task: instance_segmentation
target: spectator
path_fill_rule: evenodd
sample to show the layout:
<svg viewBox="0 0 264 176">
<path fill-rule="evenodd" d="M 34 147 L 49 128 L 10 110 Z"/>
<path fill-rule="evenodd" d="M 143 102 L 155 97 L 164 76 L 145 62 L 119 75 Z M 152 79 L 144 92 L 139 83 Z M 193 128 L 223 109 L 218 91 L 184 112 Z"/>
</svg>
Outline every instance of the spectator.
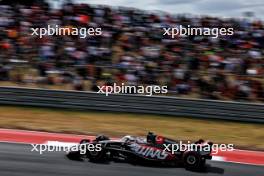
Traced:
<svg viewBox="0 0 264 176">
<path fill-rule="evenodd" d="M 63 5 L 61 9 L 50 9 L 47 4 L 36 4 L 29 6 L 16 4 L 12 6 L 6 5 L 0 6 L 0 80 L 5 83 L 14 81 L 21 84 L 59 86 L 83 91 L 90 90 L 96 91 L 96 84 L 108 85 L 114 82 L 135 85 L 168 85 L 170 95 L 175 94 L 179 96 L 194 96 L 200 98 L 231 100 L 264 101 L 263 79 L 264 73 L 264 30 L 263 22 L 259 21 L 250 22 L 233 19 L 224 19 L 212 17 L 191 17 L 163 15 L 127 8 L 122 9 L 103 6 L 91 6 L 87 4 L 74 4 L 68 3 Z M 171 39 L 162 35 L 162 26 L 176 26 L 178 25 L 190 25 L 194 27 L 214 27 L 218 26 L 235 28 L 235 35 L 227 37 L 221 36 L 215 40 L 209 37 L 195 36 Z M 103 32 L 101 36 L 92 36 L 82 39 L 77 36 L 62 35 L 58 36 L 45 36 L 41 38 L 31 35 L 30 27 L 47 27 L 47 25 L 57 25 L 66 27 L 101 27 Z M 20 70 L 22 62 L 28 68 Z M 31 75 L 32 70 L 37 71 Z"/>
</svg>

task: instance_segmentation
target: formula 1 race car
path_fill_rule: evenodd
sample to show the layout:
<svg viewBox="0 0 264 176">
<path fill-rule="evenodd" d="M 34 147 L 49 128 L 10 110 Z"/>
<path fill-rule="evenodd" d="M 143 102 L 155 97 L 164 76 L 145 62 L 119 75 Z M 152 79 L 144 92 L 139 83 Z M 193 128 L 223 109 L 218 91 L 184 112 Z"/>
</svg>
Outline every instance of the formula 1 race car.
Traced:
<svg viewBox="0 0 264 176">
<path fill-rule="evenodd" d="M 93 162 L 102 162 L 114 160 L 129 162 L 133 163 L 137 163 L 163 164 L 172 166 L 176 166 L 182 165 L 187 169 L 194 170 L 198 170 L 205 167 L 206 159 L 212 159 L 211 152 L 212 142 L 207 142 L 200 140 L 192 144 L 196 145 L 188 145 L 193 147 L 188 147 L 184 149 L 177 147 L 179 145 L 179 141 L 172 140 L 149 132 L 146 138 L 142 137 L 125 136 L 118 140 L 111 140 L 107 137 L 102 135 L 96 137 L 96 139 L 92 141 L 84 139 L 80 143 L 80 145 L 84 146 L 93 144 L 101 146 L 101 150 L 88 150 L 88 146 L 85 153 L 81 153 L 80 150 L 74 151 L 70 150 L 67 155 L 68 158 L 74 160 L 81 160 L 88 159 Z"/>
</svg>

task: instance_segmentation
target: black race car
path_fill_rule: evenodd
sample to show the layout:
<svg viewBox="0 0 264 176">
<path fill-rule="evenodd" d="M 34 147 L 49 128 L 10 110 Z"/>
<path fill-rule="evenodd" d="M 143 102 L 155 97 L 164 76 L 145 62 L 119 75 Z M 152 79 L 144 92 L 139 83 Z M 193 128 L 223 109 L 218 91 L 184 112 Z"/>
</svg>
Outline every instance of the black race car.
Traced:
<svg viewBox="0 0 264 176">
<path fill-rule="evenodd" d="M 125 136 L 118 140 L 111 140 L 107 137 L 102 135 L 98 136 L 95 140 L 91 141 L 85 139 L 80 142 L 80 147 L 85 147 L 86 152 L 82 154 L 81 150 L 72 150 L 68 152 L 67 157 L 73 160 L 81 160 L 88 159 L 93 162 L 103 162 L 112 160 L 125 161 L 125 162 L 138 163 L 163 164 L 172 166 L 176 166 L 183 165 L 187 169 L 195 170 L 200 169 L 204 167 L 207 159 L 212 159 L 211 150 L 212 142 L 205 142 L 202 140 L 197 141 L 185 149 L 181 148 L 175 148 L 180 145 L 179 141 L 172 140 L 164 137 L 156 135 L 150 132 L 146 138 L 141 137 Z M 91 148 L 91 144 L 97 147 L 100 146 L 100 150 L 88 150 Z M 89 147 L 85 146 L 89 145 Z"/>
</svg>

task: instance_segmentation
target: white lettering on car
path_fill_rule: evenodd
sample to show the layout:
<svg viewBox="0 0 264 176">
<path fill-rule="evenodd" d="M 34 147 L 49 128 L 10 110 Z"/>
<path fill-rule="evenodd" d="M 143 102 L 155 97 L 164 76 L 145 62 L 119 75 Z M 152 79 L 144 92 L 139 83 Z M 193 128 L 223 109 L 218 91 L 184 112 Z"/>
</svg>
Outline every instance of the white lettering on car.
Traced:
<svg viewBox="0 0 264 176">
<path fill-rule="evenodd" d="M 160 149 L 155 148 L 146 146 L 142 146 L 138 144 L 132 144 L 130 145 L 132 150 L 132 151 L 136 152 L 135 153 L 145 157 L 161 159 L 165 159 L 168 155 L 168 153 L 167 152 Z"/>
</svg>

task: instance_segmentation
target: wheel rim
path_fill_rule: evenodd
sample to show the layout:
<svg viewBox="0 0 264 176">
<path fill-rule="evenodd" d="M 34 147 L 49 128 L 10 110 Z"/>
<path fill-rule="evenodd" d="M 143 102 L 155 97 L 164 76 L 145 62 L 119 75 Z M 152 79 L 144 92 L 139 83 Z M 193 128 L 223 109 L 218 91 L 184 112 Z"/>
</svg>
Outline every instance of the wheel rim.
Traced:
<svg viewBox="0 0 264 176">
<path fill-rule="evenodd" d="M 192 165 L 196 163 L 196 157 L 192 155 L 188 156 L 186 160 L 188 164 Z"/>
</svg>

